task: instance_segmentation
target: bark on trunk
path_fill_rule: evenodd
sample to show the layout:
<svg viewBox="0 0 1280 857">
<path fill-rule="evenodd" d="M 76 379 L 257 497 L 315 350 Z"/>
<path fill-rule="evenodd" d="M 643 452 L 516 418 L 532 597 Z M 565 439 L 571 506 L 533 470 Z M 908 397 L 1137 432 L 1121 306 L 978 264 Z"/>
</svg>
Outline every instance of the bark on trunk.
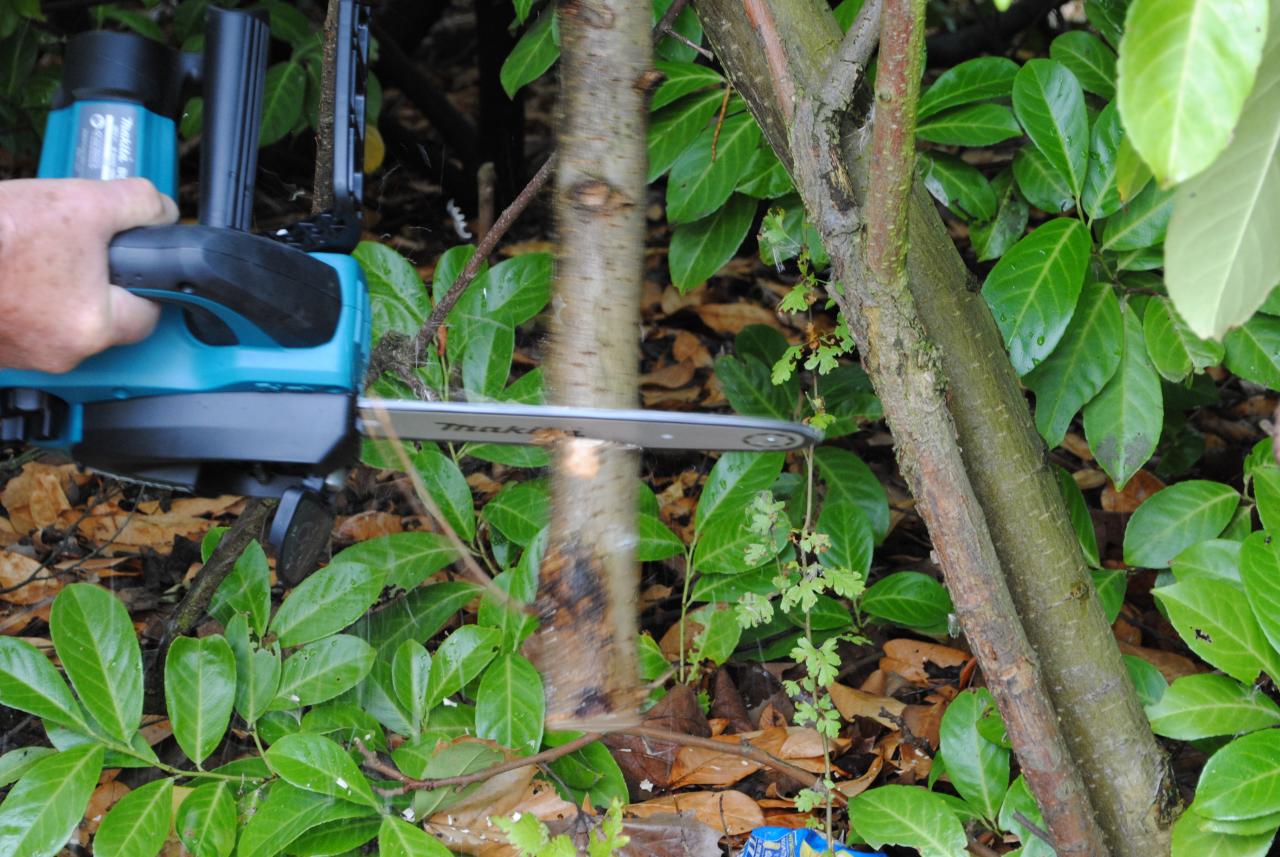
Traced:
<svg viewBox="0 0 1280 857">
<path fill-rule="evenodd" d="M 651 62 L 649 6 L 621 0 L 573 0 L 560 4 L 561 88 L 555 205 L 558 239 L 556 294 L 553 300 L 553 340 L 547 363 L 549 394 L 557 405 L 635 407 L 639 342 L 639 297 L 643 274 L 645 167 L 645 76 Z M 559 443 L 554 463 L 550 544 L 541 569 L 539 600 L 543 623 L 532 650 L 546 683 L 549 726 L 597 730 L 636 723 L 639 694 L 634 653 L 636 572 L 633 554 L 638 463 L 635 452 L 597 442 L 572 439 Z"/>
<path fill-rule="evenodd" d="M 981 505 L 983 535 L 993 543 L 1030 639 L 1036 648 L 1071 754 L 1080 766 L 1112 849 L 1123 855 L 1166 855 L 1176 800 L 1165 757 L 1154 741 L 1096 598 L 1063 503 L 997 329 L 932 204 L 917 182 L 911 198 L 908 270 L 916 310 L 934 348 L 934 362 L 947 370 L 932 398 L 915 403 L 921 409 L 941 408 L 944 395 L 953 415 L 970 484 Z M 743 94 L 778 156 L 797 173 L 792 160 L 789 117 L 793 102 L 820 88 L 840 42 L 840 31 L 824 5 L 812 0 L 759 0 L 775 26 L 795 93 L 780 92 L 768 51 L 749 17 L 733 0 L 695 0 L 706 31 L 738 91 Z M 864 199 L 870 168 L 865 141 L 854 136 L 847 139 L 840 161 L 849 174 L 855 199 Z M 900 392 L 882 385 L 877 386 L 887 411 Z M 840 273 L 845 284 L 857 283 L 856 272 Z M 897 435 L 901 448 L 914 444 L 910 436 Z M 827 244 L 834 260 L 841 252 Z"/>
</svg>

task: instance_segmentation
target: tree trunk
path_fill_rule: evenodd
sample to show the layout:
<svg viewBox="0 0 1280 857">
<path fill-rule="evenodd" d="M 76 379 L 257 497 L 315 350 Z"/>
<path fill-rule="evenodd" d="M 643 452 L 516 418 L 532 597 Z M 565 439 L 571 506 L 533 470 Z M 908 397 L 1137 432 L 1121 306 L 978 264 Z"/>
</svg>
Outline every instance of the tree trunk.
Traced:
<svg viewBox="0 0 1280 857">
<path fill-rule="evenodd" d="M 551 351 L 546 362 L 551 401 L 568 406 L 635 407 L 639 350 L 639 296 L 643 278 L 645 173 L 645 76 L 651 62 L 649 6 L 623 0 L 572 0 L 559 6 L 562 57 L 555 198 L 558 248 Z M 552 484 L 551 537 L 542 566 L 538 601 L 543 622 L 532 651 L 546 682 L 549 728 L 612 729 L 638 721 L 639 694 L 635 662 L 637 574 L 633 556 L 638 460 L 634 451 L 595 441 L 571 439 L 557 443 Z"/>
<path fill-rule="evenodd" d="M 1112 849 L 1122 855 L 1166 855 L 1175 800 L 1166 760 L 1153 739 L 1098 602 L 1065 508 L 995 324 L 919 181 L 910 197 L 908 270 L 915 309 L 936 351 L 934 366 L 946 367 L 932 400 L 917 405 L 936 408 L 950 406 L 971 485 L 984 515 L 973 522 L 994 545 L 1028 636 L 1036 650 L 1072 756 L 1080 767 Z M 732 0 L 695 0 L 706 31 L 737 90 L 743 94 L 775 151 L 796 177 L 789 130 L 790 104 L 821 87 L 842 37 L 826 6 L 812 0 L 755 0 L 746 13 Z M 768 11 L 795 92 L 780 93 L 777 74 L 750 10 L 754 4 Z M 848 137 L 839 164 L 848 171 L 855 199 L 864 199 L 871 167 L 863 139 Z M 887 412 L 900 391 L 882 385 L 877 386 Z M 860 268 L 840 275 L 847 288 L 865 278 Z M 910 453 L 904 467 L 909 479 L 916 465 Z M 846 251 L 826 244 L 833 261 Z M 980 647 L 984 642 L 970 629 L 970 641 Z M 899 435 L 899 447 L 907 447 L 912 438 Z M 865 92 L 857 94 L 858 104 L 870 103 Z"/>
</svg>

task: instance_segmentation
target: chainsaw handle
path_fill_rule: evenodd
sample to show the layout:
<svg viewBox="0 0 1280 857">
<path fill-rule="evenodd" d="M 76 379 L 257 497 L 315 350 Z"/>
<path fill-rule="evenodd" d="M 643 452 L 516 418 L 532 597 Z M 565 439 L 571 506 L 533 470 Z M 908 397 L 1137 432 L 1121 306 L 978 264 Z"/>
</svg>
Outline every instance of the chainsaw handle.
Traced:
<svg viewBox="0 0 1280 857">
<path fill-rule="evenodd" d="M 115 236 L 108 251 L 110 281 L 140 296 L 160 302 L 178 304 L 188 311 L 188 324 L 198 339 L 214 346 L 235 344 L 294 348 L 319 346 L 333 338 L 342 308 L 341 286 L 334 268 L 300 251 L 258 235 L 196 224 L 136 228 Z"/>
</svg>

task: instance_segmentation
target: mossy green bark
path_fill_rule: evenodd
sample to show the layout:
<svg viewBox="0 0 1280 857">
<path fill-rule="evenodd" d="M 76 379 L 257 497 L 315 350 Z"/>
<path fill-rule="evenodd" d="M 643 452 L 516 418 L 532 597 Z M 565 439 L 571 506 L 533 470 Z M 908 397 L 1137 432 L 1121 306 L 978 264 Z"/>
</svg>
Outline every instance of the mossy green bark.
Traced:
<svg viewBox="0 0 1280 857">
<path fill-rule="evenodd" d="M 966 467 L 1026 632 L 1036 651 L 1073 757 L 1081 769 L 1113 852 L 1125 855 L 1166 855 L 1176 802 L 1166 758 L 1153 738 L 1095 593 L 1065 507 L 994 321 L 928 196 L 917 181 L 912 197 L 909 227 L 908 281 L 921 320 L 945 370 L 945 401 L 954 418 Z M 715 50 L 782 161 L 791 167 L 790 131 L 758 36 L 739 3 L 728 0 L 696 0 L 695 4 Z M 801 97 L 821 84 L 842 36 L 825 3 L 814 0 L 765 0 L 782 43 L 787 46 L 795 92 Z M 870 151 L 858 134 L 850 134 L 843 160 L 859 189 L 865 190 Z"/>
</svg>

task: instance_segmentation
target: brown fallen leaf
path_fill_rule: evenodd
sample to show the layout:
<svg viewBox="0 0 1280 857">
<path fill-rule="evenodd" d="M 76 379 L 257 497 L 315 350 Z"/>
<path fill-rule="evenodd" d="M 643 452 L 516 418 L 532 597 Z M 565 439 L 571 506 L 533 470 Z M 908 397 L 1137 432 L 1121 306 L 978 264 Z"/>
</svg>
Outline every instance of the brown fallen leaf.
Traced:
<svg viewBox="0 0 1280 857">
<path fill-rule="evenodd" d="M 1079 488 L 1083 491 L 1095 489 L 1103 486 L 1108 483 L 1108 478 L 1102 470 L 1087 468 L 1072 473 L 1072 477 Z"/>
<path fill-rule="evenodd" d="M 1062 446 L 1082 461 L 1088 462 L 1093 460 L 1093 455 L 1088 443 L 1084 437 L 1074 432 L 1068 432 L 1065 436 Z"/>
<path fill-rule="evenodd" d="M 81 846 L 87 846 L 93 833 L 98 829 L 103 818 L 113 805 L 132 790 L 113 778 L 106 781 L 97 786 L 91 796 L 82 820 L 76 831 L 76 837 Z"/>
<path fill-rule="evenodd" d="M 647 389 L 641 390 L 642 403 L 648 408 L 657 408 L 665 405 L 673 408 L 677 405 L 692 403 L 704 403 L 704 398 L 702 390 L 697 384 L 691 386 L 672 390 L 664 389 Z"/>
<path fill-rule="evenodd" d="M 731 785 L 766 767 L 763 763 L 744 757 L 735 750 L 743 741 L 758 749 L 803 770 L 821 774 L 825 769 L 822 737 L 813 729 L 793 726 L 772 728 L 755 732 L 718 736 L 713 740 L 727 744 L 725 752 L 698 746 L 684 746 L 678 750 L 671 772 L 671 788 L 679 788 L 692 785 Z M 830 744 L 833 754 L 849 745 L 849 739 L 838 739 Z"/>
<path fill-rule="evenodd" d="M 903 724 L 910 733 L 917 738 L 928 742 L 931 748 L 936 750 L 939 744 L 940 721 L 947 704 L 940 702 L 930 705 L 907 705 L 903 712 Z"/>
<path fill-rule="evenodd" d="M 682 330 L 677 332 L 672 347 L 672 354 L 677 360 L 691 362 L 696 368 L 710 368 L 714 362 L 710 353 L 699 337 L 688 331 Z"/>
<path fill-rule="evenodd" d="M 23 554 L 8 550 L 0 550 L 0 599 L 19 605 L 31 605 L 53 596 L 62 588 L 62 584 L 50 569 L 42 568 L 39 562 Z"/>
<path fill-rule="evenodd" d="M 904 638 L 886 641 L 883 647 L 886 657 L 880 661 L 880 669 L 886 672 L 894 672 L 914 682 L 927 683 L 931 680 L 925 666 L 930 663 L 942 668 L 961 667 L 971 656 L 957 649 L 939 644 L 923 642 Z"/>
<path fill-rule="evenodd" d="M 834 788 L 849 798 L 853 798 L 871 786 L 883 768 L 884 761 L 882 755 L 877 755 L 872 758 L 867 770 L 861 775 L 853 779 L 837 782 Z"/>
<path fill-rule="evenodd" d="M 1109 512 L 1130 513 L 1136 510 L 1145 500 L 1165 487 L 1165 483 L 1149 471 L 1139 470 L 1127 482 L 1123 491 L 1116 491 L 1113 483 L 1108 480 L 1100 495 L 1100 503 L 1103 510 Z"/>
<path fill-rule="evenodd" d="M 737 835 L 749 832 L 757 827 L 763 826 L 764 818 L 761 808 L 749 796 L 734 790 L 716 792 L 702 791 L 669 795 L 625 807 L 625 812 L 643 818 L 671 812 L 679 813 L 690 812 L 701 822 L 725 835 Z"/>
<path fill-rule="evenodd" d="M 782 332 L 783 326 L 774 312 L 754 303 L 738 302 L 740 303 L 704 304 L 696 308 L 697 314 L 706 325 L 717 333 L 735 335 L 747 326 L 754 324 L 765 324 Z"/>
<path fill-rule="evenodd" d="M 894 719 L 901 716 L 906 704 L 893 698 L 870 693 L 845 686 L 834 682 L 826 688 L 844 720 L 851 721 L 858 717 L 869 718 L 886 727 L 895 728 L 897 724 Z"/>
<path fill-rule="evenodd" d="M 656 386 L 671 389 L 683 387 L 693 379 L 696 369 L 693 363 L 689 361 L 682 361 L 670 364 L 641 375 L 638 382 L 643 386 Z"/>
<path fill-rule="evenodd" d="M 358 542 L 384 535 L 403 532 L 403 525 L 400 517 L 386 512 L 376 511 L 366 511 L 349 516 L 339 517 L 335 523 L 333 535 L 336 540 L 343 542 Z"/>
<path fill-rule="evenodd" d="M 669 316 L 685 308 L 699 306 L 706 298 L 706 284 L 698 286 L 686 293 L 682 294 L 672 286 L 666 287 L 663 291 L 661 299 L 661 309 L 663 314 Z"/>
<path fill-rule="evenodd" d="M 423 827 L 427 832 L 441 841 L 450 851 L 482 857 L 515 857 L 519 853 L 507 843 L 505 836 L 491 820 L 495 816 L 511 816 L 517 813 L 531 814 L 545 822 L 576 816 L 577 807 L 560 797 L 553 786 L 545 781 L 532 779 L 533 766 L 508 773 L 520 774 L 514 778 L 507 778 L 507 774 L 500 775 L 494 780 L 503 779 L 506 788 L 512 788 L 513 794 L 502 795 L 484 786 L 469 795 L 465 801 L 433 815 Z M 527 783 L 524 772 L 529 772 Z"/>
</svg>

